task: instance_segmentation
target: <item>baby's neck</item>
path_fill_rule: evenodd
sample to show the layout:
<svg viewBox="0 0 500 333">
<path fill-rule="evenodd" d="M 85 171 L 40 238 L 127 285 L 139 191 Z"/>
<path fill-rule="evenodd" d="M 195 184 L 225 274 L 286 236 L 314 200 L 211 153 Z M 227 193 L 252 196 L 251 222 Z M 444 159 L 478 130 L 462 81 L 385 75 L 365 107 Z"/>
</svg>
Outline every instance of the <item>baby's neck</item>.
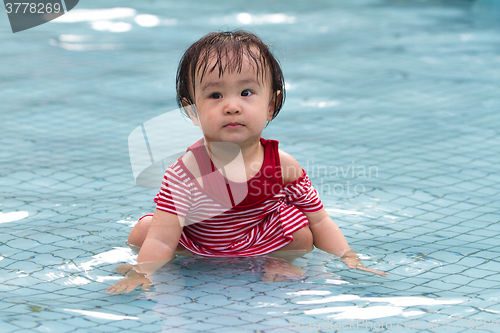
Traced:
<svg viewBox="0 0 500 333">
<path fill-rule="evenodd" d="M 215 143 L 208 143 L 206 147 L 209 155 L 216 168 L 219 169 L 224 168 L 226 172 L 241 180 L 246 174 L 245 178 L 250 178 L 259 170 L 262 165 L 264 157 L 264 149 L 259 139 L 257 142 L 247 146 L 242 146 L 232 143 L 217 142 Z"/>
</svg>

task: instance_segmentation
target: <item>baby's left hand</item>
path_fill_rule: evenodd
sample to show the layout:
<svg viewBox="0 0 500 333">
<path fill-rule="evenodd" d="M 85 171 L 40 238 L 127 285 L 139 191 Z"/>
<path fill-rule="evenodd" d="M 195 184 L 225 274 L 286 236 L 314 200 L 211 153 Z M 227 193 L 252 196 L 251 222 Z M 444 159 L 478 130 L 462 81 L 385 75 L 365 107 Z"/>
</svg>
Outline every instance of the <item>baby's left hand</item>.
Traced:
<svg viewBox="0 0 500 333">
<path fill-rule="evenodd" d="M 106 291 L 109 294 L 113 294 L 117 295 L 123 292 L 128 293 L 134 290 L 138 287 L 141 286 L 143 290 L 150 291 L 151 281 L 147 276 L 147 274 L 138 272 L 131 268 L 126 275 L 124 279 L 107 288 Z M 122 272 L 126 269 L 126 265 L 122 265 L 116 268 L 121 268 Z"/>
<path fill-rule="evenodd" d="M 151 283 L 148 278 L 141 276 L 134 277 L 128 278 L 127 277 L 106 289 L 107 294 L 113 294 L 117 295 L 124 291 L 128 293 L 134 290 L 141 285 L 143 290 L 149 291 Z"/>
<path fill-rule="evenodd" d="M 120 274 L 123 275 L 125 275 L 134 267 L 130 264 L 123 264 L 121 265 L 120 265 L 115 268 L 115 272 Z"/>
<path fill-rule="evenodd" d="M 342 261 L 347 267 L 352 268 L 353 268 L 364 271 L 384 277 L 390 274 L 383 272 L 382 272 L 372 269 L 366 268 L 361 261 L 355 252 L 351 250 L 348 250 L 342 257 Z"/>
</svg>

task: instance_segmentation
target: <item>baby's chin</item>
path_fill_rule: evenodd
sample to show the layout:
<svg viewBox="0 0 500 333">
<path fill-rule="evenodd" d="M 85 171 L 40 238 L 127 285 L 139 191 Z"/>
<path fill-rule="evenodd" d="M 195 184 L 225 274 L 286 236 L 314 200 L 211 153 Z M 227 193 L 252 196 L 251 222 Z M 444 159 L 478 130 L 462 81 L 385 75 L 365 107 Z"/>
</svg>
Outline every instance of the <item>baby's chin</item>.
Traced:
<svg viewBox="0 0 500 333">
<path fill-rule="evenodd" d="M 246 146 L 259 143 L 262 133 L 250 136 L 246 134 L 234 132 L 234 133 L 227 132 L 219 136 L 210 136 L 204 135 L 205 141 L 211 144 L 215 144 L 220 143 L 222 147 L 226 143 L 229 147 L 231 144 L 235 144 L 239 146 Z"/>
</svg>

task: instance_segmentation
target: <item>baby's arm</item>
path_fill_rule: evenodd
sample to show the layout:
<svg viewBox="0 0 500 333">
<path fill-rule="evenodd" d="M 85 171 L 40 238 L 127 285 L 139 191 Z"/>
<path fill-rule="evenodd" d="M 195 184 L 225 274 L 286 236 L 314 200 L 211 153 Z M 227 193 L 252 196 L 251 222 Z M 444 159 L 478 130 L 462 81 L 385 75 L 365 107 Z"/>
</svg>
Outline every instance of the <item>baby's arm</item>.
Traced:
<svg viewBox="0 0 500 333">
<path fill-rule="evenodd" d="M 323 208 L 320 211 L 312 213 L 304 213 L 308 219 L 310 228 L 313 235 L 313 240 L 314 246 L 324 251 L 335 255 L 342 258 L 343 263 L 350 268 L 354 268 L 383 276 L 388 274 L 376 270 L 365 268 L 355 252 L 351 250 L 343 234 L 334 221 L 330 217 Z M 282 170 L 284 184 L 294 181 L 304 174 L 300 165 L 291 155 L 279 150 L 279 154 Z"/>
<path fill-rule="evenodd" d="M 161 210 L 156 209 L 146 237 L 142 245 L 137 259 L 137 263 L 127 274 L 124 279 L 116 283 L 105 290 L 109 293 L 119 294 L 124 291 L 129 292 L 140 286 L 145 290 L 149 290 L 151 282 L 150 275 L 163 266 L 174 257 L 174 253 L 179 241 L 182 231 L 182 227 L 184 223 L 184 218 Z"/>
<path fill-rule="evenodd" d="M 341 231 L 324 209 L 323 209 L 318 212 L 312 213 L 305 213 L 308 219 L 310 228 L 313 235 L 314 246 L 324 251 L 335 255 L 342 258 L 343 263 L 347 265 L 350 268 L 354 268 L 383 276 L 389 275 L 386 273 L 364 267 L 362 263 L 355 252 L 351 250 L 346 240 Z"/>
<path fill-rule="evenodd" d="M 323 208 L 320 212 L 309 213 L 305 213 L 308 219 L 310 228 L 313 235 L 314 246 L 324 251 L 336 255 L 334 256 L 342 257 L 350 249 L 349 245 L 341 231 L 335 223 L 326 212 Z"/>
</svg>

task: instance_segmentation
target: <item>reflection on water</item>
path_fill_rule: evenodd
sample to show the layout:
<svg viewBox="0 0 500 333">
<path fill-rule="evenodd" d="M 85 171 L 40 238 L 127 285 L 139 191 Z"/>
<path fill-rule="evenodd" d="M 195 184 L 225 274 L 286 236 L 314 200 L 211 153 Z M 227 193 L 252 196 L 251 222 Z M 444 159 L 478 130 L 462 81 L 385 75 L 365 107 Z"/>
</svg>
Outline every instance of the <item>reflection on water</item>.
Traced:
<svg viewBox="0 0 500 333">
<path fill-rule="evenodd" d="M 308 276 L 303 280 L 270 283 L 262 282 L 261 278 L 265 273 L 266 257 L 246 258 L 196 258 L 178 257 L 153 275 L 154 289 L 148 292 L 137 291 L 139 299 L 147 299 L 156 303 L 151 311 L 163 317 L 171 316 L 165 309 L 171 306 L 194 307 L 214 307 L 230 309 L 234 306 L 245 307 L 249 310 L 264 309 L 267 314 L 303 316 L 315 318 L 350 319 L 372 319 L 398 317 L 416 317 L 455 305 L 468 301 L 458 293 L 453 296 L 444 298 L 437 295 L 423 296 L 403 290 L 391 289 L 391 284 L 397 284 L 397 279 L 409 277 L 398 274 L 394 274 L 385 279 L 346 269 L 338 259 L 317 250 L 295 261 Z M 436 262 L 430 258 L 408 254 L 396 254 L 386 255 L 385 268 L 391 267 L 419 265 L 421 270 L 430 270 L 436 266 Z M 364 255 L 368 266 L 376 260 L 376 255 Z M 387 286 L 386 292 L 373 292 L 375 286 Z M 101 282 L 103 277 L 95 277 Z"/>
<path fill-rule="evenodd" d="M 209 323 L 214 313 L 230 314 L 237 310 L 239 320 L 255 321 L 255 317 L 282 320 L 282 327 L 286 327 L 294 319 L 305 321 L 377 320 L 396 321 L 407 319 L 427 321 L 452 316 L 486 319 L 497 314 L 494 306 L 500 298 L 497 290 L 486 287 L 494 281 L 495 262 L 481 259 L 473 251 L 469 254 L 457 253 L 451 242 L 418 244 L 401 234 L 402 227 L 425 235 L 420 229 L 407 227 L 413 220 L 406 209 L 396 210 L 383 203 L 367 200 L 328 207 L 328 211 L 345 232 L 366 266 L 391 273 L 386 279 L 346 268 L 338 258 L 318 250 L 295 260 L 294 264 L 301 269 L 301 276 L 277 282 L 264 282 L 270 266 L 282 264 L 279 259 L 266 257 L 228 258 L 178 257 L 153 275 L 154 286 L 151 291 L 138 290 L 129 295 L 109 296 L 104 293 L 105 288 L 122 278 L 113 272 L 115 267 L 124 262 L 135 264 L 136 253 L 128 247 L 119 247 L 91 256 L 83 256 L 42 268 L 25 264 L 17 268 L 13 267 L 4 276 L 5 286 L 18 285 L 35 285 L 41 289 L 47 288 L 81 294 L 92 301 L 69 303 L 46 294 L 33 304 L 33 297 L 17 295 L 17 301 L 43 313 L 49 308 L 58 313 L 110 321 L 141 321 L 155 318 L 165 330 L 176 326 L 170 323 L 181 321 L 187 323 L 200 320 Z M 482 280 L 485 287 L 480 294 L 467 294 L 467 288 L 480 286 L 474 277 L 491 272 L 491 280 Z M 123 301 L 137 308 L 129 313 L 116 312 L 114 305 Z M 371 237 L 383 237 L 386 242 L 383 249 L 367 244 Z M 96 239 L 76 238 L 84 246 L 89 246 Z M 95 299 L 107 300 L 99 309 L 95 309 Z M 130 228 L 134 222 L 128 219 L 117 222 Z M 385 218 L 389 212 L 398 219 Z M 113 238 L 104 234 L 101 239 Z M 464 253 L 464 247 L 455 249 Z M 91 233 L 87 237 L 96 237 Z"/>
<path fill-rule="evenodd" d="M 85 316 L 92 317 L 100 319 L 115 320 L 137 320 L 140 318 L 133 316 L 122 316 L 109 313 L 95 311 L 91 311 L 72 309 L 64 309 L 64 311 L 72 312 L 84 315 Z"/>
<path fill-rule="evenodd" d="M 112 272 L 116 266 L 124 261 L 134 263 L 136 255 L 130 248 L 119 247 L 90 257 L 82 257 L 62 264 L 46 267 L 38 272 L 35 266 L 11 271 L 6 274 L 7 285 L 11 285 L 14 277 L 19 285 L 28 284 L 35 285 L 39 288 L 52 288 L 57 293 L 69 292 L 80 297 L 88 297 L 88 301 L 70 303 L 47 294 L 34 300 L 31 296 L 17 296 L 16 301 L 38 311 L 43 315 L 56 312 L 62 316 L 77 316 L 93 320 L 149 322 L 154 321 L 164 329 L 170 329 L 181 323 L 201 322 L 211 324 L 214 314 L 223 315 L 230 322 L 239 323 L 264 321 L 279 322 L 280 327 L 287 327 L 295 320 L 300 322 L 330 320 L 336 321 L 361 320 L 382 320 L 396 322 L 406 319 L 428 321 L 441 318 L 472 316 L 485 319 L 498 314 L 489 306 L 498 303 L 499 296 L 496 291 L 486 292 L 479 297 L 465 296 L 463 290 L 473 280 L 451 280 L 461 268 L 460 259 L 455 263 L 422 252 L 391 251 L 389 247 L 383 250 L 356 245 L 366 266 L 390 272 L 389 276 L 385 278 L 347 269 L 338 258 L 317 250 L 295 260 L 294 264 L 302 269 L 304 275 L 299 279 L 290 279 L 279 282 L 266 282 L 261 280 L 266 274 L 267 265 L 275 263 L 276 258 L 261 257 L 231 258 L 178 257 L 153 275 L 154 287 L 149 291 L 137 290 L 130 294 L 117 296 L 106 295 L 104 289 L 122 277 Z M 127 312 L 117 311 L 116 304 L 128 303 Z"/>
</svg>

